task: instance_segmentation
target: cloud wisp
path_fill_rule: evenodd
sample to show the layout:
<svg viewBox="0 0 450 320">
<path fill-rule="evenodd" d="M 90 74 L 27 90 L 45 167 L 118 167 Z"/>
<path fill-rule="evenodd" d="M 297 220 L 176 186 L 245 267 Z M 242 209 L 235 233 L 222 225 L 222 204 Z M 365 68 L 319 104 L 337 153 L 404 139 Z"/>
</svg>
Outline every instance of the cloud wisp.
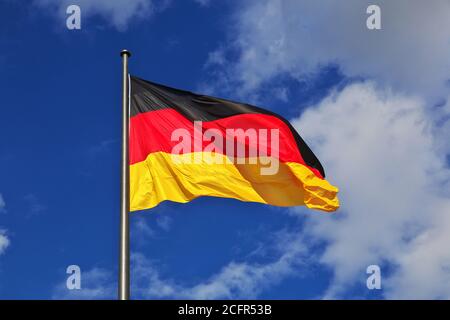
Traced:
<svg viewBox="0 0 450 320">
<path fill-rule="evenodd" d="M 7 231 L 4 229 L 0 228 L 0 255 L 2 255 L 10 244 L 10 241 L 7 235 Z M 6 203 L 1 193 L 0 195 L 0 214 L 5 213 L 6 213 Z"/>
<path fill-rule="evenodd" d="M 6 204 L 2 195 L 1 193 L 0 196 L 0 213 L 5 213 L 6 211 L 5 206 L 6 208 Z"/>
<path fill-rule="evenodd" d="M 199 283 L 189 286 L 173 279 L 162 276 L 158 266 L 142 253 L 134 253 L 131 258 L 132 286 L 133 298 L 138 299 L 242 299 L 256 298 L 266 289 L 289 276 L 299 276 L 299 270 L 304 269 L 311 259 L 308 255 L 300 234 L 284 231 L 278 233 L 274 249 L 277 253 L 277 258 L 264 263 L 232 262 L 226 265 L 214 275 Z M 53 299 L 109 299 L 114 296 L 116 282 L 111 272 L 102 269 L 94 268 L 86 273 L 82 273 L 82 289 L 69 291 L 65 287 L 64 281 L 54 289 Z"/>
<path fill-rule="evenodd" d="M 152 17 L 157 13 L 162 11 L 169 6 L 171 0 L 98 0 L 94 1 L 90 0 L 79 0 L 75 2 L 70 0 L 34 0 L 34 4 L 44 9 L 49 10 L 53 14 L 61 18 L 66 18 L 66 10 L 69 5 L 75 4 L 80 7 L 83 18 L 99 17 L 104 21 L 106 25 L 112 26 L 120 31 L 125 31 L 131 21 L 141 21 Z"/>
<path fill-rule="evenodd" d="M 59 300 L 83 300 L 106 299 L 114 299 L 117 295 L 117 283 L 114 279 L 111 271 L 104 269 L 95 267 L 87 271 L 82 270 L 81 277 L 81 289 L 68 290 L 66 286 L 66 281 L 63 281 L 56 286 L 53 291 L 52 299 Z"/>
<path fill-rule="evenodd" d="M 2 255 L 10 244 L 10 241 L 8 237 L 7 238 L 6 230 L 0 229 L 0 255 Z"/>
</svg>

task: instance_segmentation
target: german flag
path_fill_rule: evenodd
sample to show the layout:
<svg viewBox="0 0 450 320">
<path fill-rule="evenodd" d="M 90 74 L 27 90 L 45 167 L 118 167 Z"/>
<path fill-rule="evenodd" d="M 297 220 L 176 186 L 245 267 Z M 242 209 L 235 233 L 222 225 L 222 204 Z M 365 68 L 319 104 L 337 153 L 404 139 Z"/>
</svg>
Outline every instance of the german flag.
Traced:
<svg viewBox="0 0 450 320">
<path fill-rule="evenodd" d="M 151 208 L 166 200 L 184 203 L 201 196 L 211 196 L 237 199 L 243 201 L 264 203 L 276 206 L 296 206 L 305 205 L 309 208 L 319 209 L 325 211 L 335 211 L 339 206 L 337 195 L 338 189 L 325 180 L 325 172 L 320 162 L 289 122 L 275 113 L 250 105 L 204 95 L 200 95 L 147 81 L 130 76 L 130 130 L 129 134 L 130 162 L 130 210 L 133 211 Z"/>
</svg>

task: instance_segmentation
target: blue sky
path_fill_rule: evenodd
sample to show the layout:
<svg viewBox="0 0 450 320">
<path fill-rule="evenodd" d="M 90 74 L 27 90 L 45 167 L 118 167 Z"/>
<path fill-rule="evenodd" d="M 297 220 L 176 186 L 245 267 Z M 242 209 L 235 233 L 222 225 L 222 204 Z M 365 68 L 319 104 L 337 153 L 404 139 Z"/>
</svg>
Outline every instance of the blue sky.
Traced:
<svg viewBox="0 0 450 320">
<path fill-rule="evenodd" d="M 0 227 L 3 244 L 0 248 L 0 299 L 115 298 L 118 254 L 121 76 L 120 49 L 127 48 L 131 51 L 130 72 L 142 78 L 193 91 L 211 93 L 230 99 L 250 101 L 282 114 L 295 125 L 325 165 L 328 178 L 342 189 L 342 209 L 333 216 L 301 208 L 283 209 L 226 199 L 204 198 L 185 204 L 165 203 L 151 210 L 131 214 L 133 263 L 132 298 L 252 298 L 277 299 L 348 298 L 449 298 L 448 254 L 441 248 L 446 239 L 449 213 L 447 144 L 448 120 L 448 62 L 443 58 L 449 51 L 449 26 L 436 33 L 432 22 L 437 15 L 445 20 L 445 10 L 424 11 L 422 31 L 408 43 L 401 21 L 414 21 L 421 10 L 419 2 L 404 13 L 396 5 L 385 5 L 386 29 L 375 35 L 357 24 L 367 18 L 362 4 L 336 11 L 337 21 L 351 21 L 334 36 L 350 38 L 337 44 L 326 37 L 335 29 L 325 17 L 335 5 L 305 7 L 290 1 L 250 1 L 245 5 L 236 1 L 110 1 L 97 1 L 97 7 L 81 0 L 82 30 L 68 31 L 65 25 L 65 5 L 50 0 L 21 3 L 0 0 L 0 84 L 2 96 L 0 124 L 0 196 Z M 373 264 L 383 266 L 383 289 L 378 291 L 366 289 L 366 266 Z M 66 267 L 72 264 L 81 266 L 83 290 L 71 292 L 65 289 Z M 425 44 L 430 51 L 404 54 Z M 394 24 L 393 13 L 404 14 Z M 421 195 L 420 205 L 412 203 Z M 136 5 L 137 10 L 123 10 Z M 322 39 L 317 44 L 311 37 Z"/>
</svg>

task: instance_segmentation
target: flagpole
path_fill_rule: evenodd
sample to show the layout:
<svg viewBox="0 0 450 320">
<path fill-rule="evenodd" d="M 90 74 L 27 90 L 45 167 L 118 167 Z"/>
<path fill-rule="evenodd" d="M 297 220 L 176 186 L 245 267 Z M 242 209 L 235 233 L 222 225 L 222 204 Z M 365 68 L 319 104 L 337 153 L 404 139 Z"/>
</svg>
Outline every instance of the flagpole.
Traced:
<svg viewBox="0 0 450 320">
<path fill-rule="evenodd" d="M 120 224 L 120 251 L 119 274 L 118 296 L 119 300 L 128 300 L 130 296 L 130 269 L 129 271 L 130 261 L 129 234 L 129 88 L 128 59 L 132 54 L 127 50 L 122 50 L 120 54 L 122 58 L 123 66 L 123 83 L 122 128 L 122 147 L 121 170 L 121 201 Z"/>
</svg>

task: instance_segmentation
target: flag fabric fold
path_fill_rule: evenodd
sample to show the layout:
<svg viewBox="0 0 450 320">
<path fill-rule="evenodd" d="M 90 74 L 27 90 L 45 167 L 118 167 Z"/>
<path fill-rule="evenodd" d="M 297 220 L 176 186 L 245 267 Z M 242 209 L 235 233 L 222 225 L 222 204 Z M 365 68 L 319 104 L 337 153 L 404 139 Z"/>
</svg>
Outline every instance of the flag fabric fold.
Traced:
<svg viewBox="0 0 450 320">
<path fill-rule="evenodd" d="M 290 123 L 279 115 L 255 106 L 204 95 L 200 95 L 150 82 L 131 76 L 129 149 L 130 165 L 130 211 L 149 209 L 166 200 L 184 203 L 201 196 L 211 196 L 237 199 L 242 201 L 257 202 L 277 206 L 304 206 L 325 211 L 335 211 L 339 206 L 337 195 L 338 189 L 326 180 L 324 169 L 317 158 Z"/>
</svg>

